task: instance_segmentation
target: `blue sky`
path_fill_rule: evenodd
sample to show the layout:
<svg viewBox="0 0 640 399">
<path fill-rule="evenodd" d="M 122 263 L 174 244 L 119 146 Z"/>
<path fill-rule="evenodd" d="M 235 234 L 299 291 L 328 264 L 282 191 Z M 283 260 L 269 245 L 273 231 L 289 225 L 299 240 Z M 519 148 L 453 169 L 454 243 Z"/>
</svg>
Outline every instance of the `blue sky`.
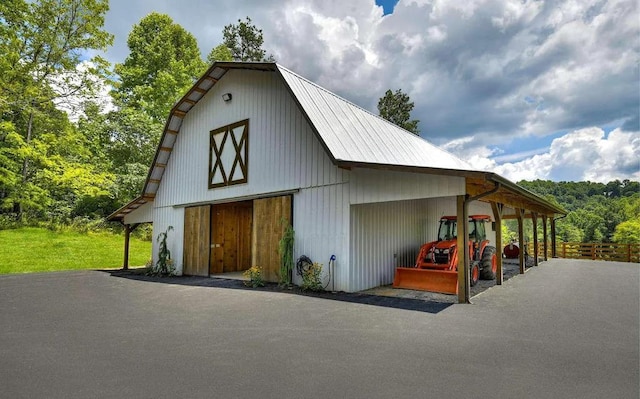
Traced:
<svg viewBox="0 0 640 399">
<path fill-rule="evenodd" d="M 377 0 L 374 2 L 378 5 L 383 7 L 383 14 L 385 15 L 393 13 L 393 10 L 395 6 L 398 2 L 398 0 Z"/>
<path fill-rule="evenodd" d="M 165 13 L 197 38 L 203 57 L 222 41 L 222 27 L 248 15 L 263 30 L 266 50 L 284 66 L 375 113 L 377 102 L 387 89 L 402 89 L 416 103 L 411 117 L 418 119 L 422 137 L 473 163 L 476 167 L 494 171 L 514 181 L 522 179 L 579 180 L 604 181 L 627 178 L 640 181 L 640 13 L 637 0 L 583 0 L 579 1 L 505 0 L 349 0 L 216 0 L 192 0 L 177 7 L 171 0 L 111 0 L 105 26 L 115 37 L 115 45 L 104 54 L 111 63 L 123 62 L 128 53 L 126 39 L 133 25 L 150 12 Z"/>
</svg>

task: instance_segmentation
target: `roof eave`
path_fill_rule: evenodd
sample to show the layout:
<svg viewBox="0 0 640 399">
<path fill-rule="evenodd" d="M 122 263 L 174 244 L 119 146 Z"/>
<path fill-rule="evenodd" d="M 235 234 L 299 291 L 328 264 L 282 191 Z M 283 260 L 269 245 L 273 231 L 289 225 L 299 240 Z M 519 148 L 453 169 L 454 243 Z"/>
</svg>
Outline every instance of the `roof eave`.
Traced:
<svg viewBox="0 0 640 399">
<path fill-rule="evenodd" d="M 524 197 L 530 201 L 537 203 L 557 214 L 566 215 L 567 211 L 532 192 L 501 176 L 493 172 L 461 169 L 439 168 L 388 164 L 383 164 L 337 160 L 336 162 L 337 166 L 346 169 L 361 168 L 407 172 L 433 174 L 464 177 L 475 178 L 479 178 L 499 184 L 507 189 Z"/>
</svg>

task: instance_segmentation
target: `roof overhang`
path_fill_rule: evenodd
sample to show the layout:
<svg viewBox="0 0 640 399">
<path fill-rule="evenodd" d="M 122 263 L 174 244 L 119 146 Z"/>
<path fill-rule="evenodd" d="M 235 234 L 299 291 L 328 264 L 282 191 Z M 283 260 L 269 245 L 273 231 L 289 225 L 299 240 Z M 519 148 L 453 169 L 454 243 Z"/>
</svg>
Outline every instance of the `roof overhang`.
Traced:
<svg viewBox="0 0 640 399">
<path fill-rule="evenodd" d="M 142 197 L 144 196 L 139 196 L 125 205 L 120 208 L 107 217 L 107 220 L 112 221 L 123 221 L 125 217 L 142 206 L 150 201 L 149 199 Z"/>
<path fill-rule="evenodd" d="M 337 160 L 337 165 L 343 169 L 362 168 L 439 175 L 465 177 L 466 194 L 471 197 L 483 195 L 480 201 L 500 203 L 515 209 L 522 209 L 542 215 L 553 217 L 557 215 L 566 215 L 567 211 L 555 204 L 495 173 L 486 171 L 474 171 L 439 168 L 431 168 L 396 165 L 350 162 Z"/>
</svg>

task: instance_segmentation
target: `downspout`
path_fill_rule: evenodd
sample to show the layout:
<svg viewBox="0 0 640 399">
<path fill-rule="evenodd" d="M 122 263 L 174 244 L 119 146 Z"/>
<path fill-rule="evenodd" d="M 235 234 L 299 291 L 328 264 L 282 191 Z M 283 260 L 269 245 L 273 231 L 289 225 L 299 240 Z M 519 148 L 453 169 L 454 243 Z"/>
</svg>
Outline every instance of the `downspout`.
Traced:
<svg viewBox="0 0 640 399">
<path fill-rule="evenodd" d="M 464 303 L 470 303 L 470 266 L 471 266 L 469 261 L 470 257 L 468 241 L 464 247 L 464 261 L 466 266 L 464 271 L 465 293 Z M 495 185 L 494 188 L 486 192 L 477 195 L 472 197 L 466 197 L 463 203 L 464 209 L 463 213 L 468 216 L 468 207 L 470 202 L 475 201 L 495 193 L 499 190 L 501 186 L 500 183 L 492 180 Z"/>
</svg>

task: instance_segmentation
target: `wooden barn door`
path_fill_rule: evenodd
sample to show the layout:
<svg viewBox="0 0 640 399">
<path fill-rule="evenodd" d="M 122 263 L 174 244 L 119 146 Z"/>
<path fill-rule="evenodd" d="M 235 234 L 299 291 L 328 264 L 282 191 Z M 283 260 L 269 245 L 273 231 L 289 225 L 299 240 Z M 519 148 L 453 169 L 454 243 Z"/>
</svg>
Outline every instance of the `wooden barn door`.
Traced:
<svg viewBox="0 0 640 399">
<path fill-rule="evenodd" d="M 210 205 L 205 206 L 191 207 L 185 208 L 184 227 L 184 237 L 183 246 L 184 250 L 183 263 L 184 267 L 183 274 L 187 275 L 204 276 L 208 276 L 210 233 Z"/>
<path fill-rule="evenodd" d="M 286 226 L 291 223 L 292 207 L 291 196 L 283 196 L 270 198 L 254 200 L 253 205 L 254 214 L 253 233 L 252 265 L 261 266 L 265 280 L 277 283 L 280 264 L 280 259 L 278 251 L 279 242 L 283 235 Z"/>
<path fill-rule="evenodd" d="M 251 267 L 251 237 L 253 213 L 252 201 L 245 201 L 233 203 L 215 205 L 211 206 L 211 241 L 209 274 L 243 271 Z"/>
</svg>

